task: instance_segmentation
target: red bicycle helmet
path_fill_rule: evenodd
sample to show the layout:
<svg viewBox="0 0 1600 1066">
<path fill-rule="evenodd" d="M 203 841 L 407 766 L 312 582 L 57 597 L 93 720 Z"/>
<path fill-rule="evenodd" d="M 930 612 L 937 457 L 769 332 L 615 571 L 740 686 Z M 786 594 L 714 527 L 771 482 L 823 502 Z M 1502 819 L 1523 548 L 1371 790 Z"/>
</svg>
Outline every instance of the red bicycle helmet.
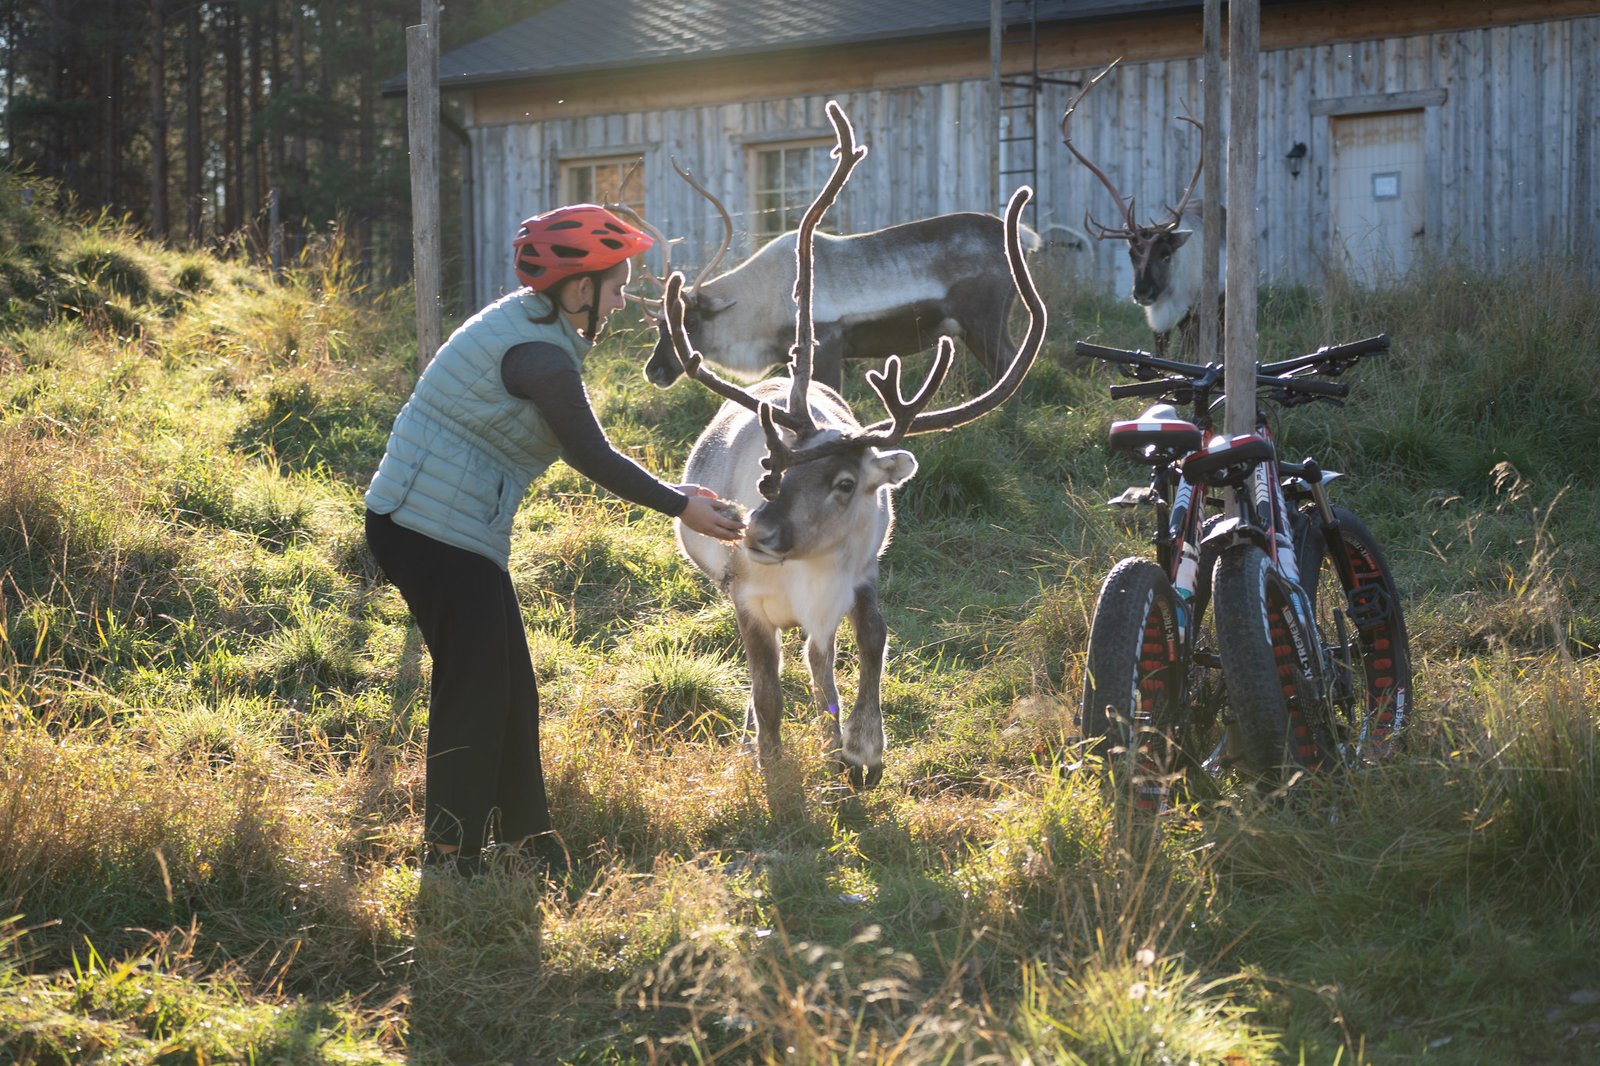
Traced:
<svg viewBox="0 0 1600 1066">
<path fill-rule="evenodd" d="M 607 270 L 621 262 L 652 247 L 654 242 L 651 236 L 623 222 L 608 210 L 593 204 L 580 204 L 555 209 L 532 217 L 523 222 L 513 242 L 515 274 L 522 283 L 538 291 L 545 291 L 567 277 Z"/>
</svg>

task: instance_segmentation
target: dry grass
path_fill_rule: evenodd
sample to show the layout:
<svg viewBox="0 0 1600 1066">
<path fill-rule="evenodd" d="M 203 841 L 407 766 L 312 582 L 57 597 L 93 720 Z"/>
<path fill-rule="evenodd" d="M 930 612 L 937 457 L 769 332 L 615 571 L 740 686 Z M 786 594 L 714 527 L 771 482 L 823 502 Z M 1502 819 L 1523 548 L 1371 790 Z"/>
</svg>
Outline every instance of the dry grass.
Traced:
<svg viewBox="0 0 1600 1066">
<path fill-rule="evenodd" d="M 883 787 L 857 796 L 844 789 L 807 711 L 790 715 L 786 773 L 764 780 L 739 744 L 744 674 L 731 612 L 674 552 L 667 523 L 554 470 L 519 516 L 513 561 L 541 686 L 546 769 L 556 822 L 579 872 L 558 886 L 509 868 L 467 883 L 417 871 L 428 656 L 361 542 L 359 493 L 410 378 L 405 314 L 359 286 L 335 243 L 272 286 L 234 264 L 151 250 L 103 224 L 51 252 L 80 263 L 78 293 L 121 309 L 0 326 L 0 913 L 22 915 L 0 927 L 0 1059 L 19 1061 L 1154 1063 L 1584 1061 L 1596 1052 L 1600 694 L 1600 601 L 1583 578 L 1599 555 L 1595 461 L 1550 403 L 1593 406 L 1594 292 L 1539 270 L 1498 285 L 1448 271 L 1393 293 L 1271 294 L 1267 343 L 1294 348 L 1388 328 L 1398 355 L 1356 380 L 1359 404 L 1290 423 L 1290 433 L 1358 475 L 1339 486 L 1386 541 L 1407 591 L 1423 710 L 1409 756 L 1396 766 L 1283 801 L 1232 795 L 1174 812 L 1155 832 L 1126 820 L 1073 745 L 1081 652 L 1097 584 L 1116 557 L 1144 550 L 1143 533 L 1098 506 L 1135 475 L 1104 455 L 1105 382 L 1064 356 L 1068 338 L 1142 341 L 1132 309 L 1083 297 L 1056 305 L 1052 349 L 1030 377 L 1018 417 L 928 445 L 919 491 L 905 493 L 883 583 L 893 638 L 883 697 L 892 740 Z M 712 406 L 694 390 L 649 391 L 637 378 L 639 335 L 619 336 L 591 356 L 590 383 L 619 440 L 667 474 Z M 791 707 L 807 703 L 797 643 L 783 675 Z M 854 653 L 847 640 L 840 673 L 851 698 Z"/>
</svg>

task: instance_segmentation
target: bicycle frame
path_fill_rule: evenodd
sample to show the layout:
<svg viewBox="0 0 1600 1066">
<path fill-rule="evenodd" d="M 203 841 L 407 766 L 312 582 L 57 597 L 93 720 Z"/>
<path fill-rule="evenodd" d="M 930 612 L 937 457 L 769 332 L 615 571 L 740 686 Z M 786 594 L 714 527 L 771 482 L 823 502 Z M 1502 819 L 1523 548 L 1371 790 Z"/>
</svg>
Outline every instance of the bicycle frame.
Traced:
<svg viewBox="0 0 1600 1066">
<path fill-rule="evenodd" d="M 1178 596 L 1181 651 L 1174 662 L 1184 675 L 1176 679 L 1191 710 L 1215 712 L 1196 667 L 1222 669 L 1215 651 L 1195 646 L 1209 597 L 1207 563 L 1241 542 L 1259 548 L 1268 559 L 1267 579 L 1279 589 L 1287 620 L 1281 670 L 1296 660 L 1300 679 L 1285 687 L 1293 728 L 1301 739 L 1300 756 L 1320 760 L 1324 752 L 1344 762 L 1365 748 L 1367 719 L 1344 721 L 1358 709 L 1356 675 L 1346 618 L 1360 631 L 1384 624 L 1392 608 L 1382 584 L 1361 581 L 1325 487 L 1338 473 L 1325 473 L 1313 458 L 1297 463 L 1281 461 L 1266 416 L 1258 416 L 1256 432 L 1230 438 L 1212 434 L 1213 392 L 1221 401 L 1222 366 L 1174 363 L 1142 352 L 1127 352 L 1079 342 L 1078 352 L 1120 364 L 1125 374 L 1142 379 L 1138 384 L 1111 386 L 1111 395 L 1171 398 L 1194 405 L 1193 421 L 1183 421 L 1175 409 L 1159 403 L 1135 419 L 1112 423 L 1112 447 L 1152 466 L 1149 489 L 1125 491 L 1113 504 L 1155 506 L 1154 560 Z M 1259 367 L 1255 384 L 1273 389 L 1272 397 L 1286 406 L 1348 394 L 1347 385 L 1303 377 L 1310 373 L 1337 376 L 1364 355 L 1387 348 L 1387 337 L 1376 337 Z M 1321 633 L 1312 591 L 1303 585 L 1301 552 L 1313 534 L 1348 595 L 1348 602 L 1329 614 L 1338 633 Z M 1227 734 L 1202 765 L 1210 772 L 1220 768 Z M 1305 580 L 1317 581 L 1316 561 Z M 1402 707 L 1395 715 L 1396 729 L 1405 715 Z"/>
<path fill-rule="evenodd" d="M 1208 555 L 1218 554 L 1241 542 L 1252 543 L 1266 554 L 1294 615 L 1293 624 L 1285 627 L 1302 676 L 1311 685 L 1311 697 L 1327 721 L 1331 703 L 1326 682 L 1332 665 L 1323 661 L 1324 642 L 1311 607 L 1311 598 L 1302 584 L 1297 548 L 1298 512 L 1290 509 L 1283 486 L 1286 465 L 1279 459 L 1269 425 L 1262 416 L 1255 432 L 1230 438 L 1214 437 L 1204 449 L 1189 456 L 1183 462 L 1184 475 L 1210 487 L 1227 490 L 1231 499 L 1227 518 L 1213 526 L 1201 544 Z M 1313 488 L 1323 508 L 1330 508 L 1319 478 Z"/>
</svg>

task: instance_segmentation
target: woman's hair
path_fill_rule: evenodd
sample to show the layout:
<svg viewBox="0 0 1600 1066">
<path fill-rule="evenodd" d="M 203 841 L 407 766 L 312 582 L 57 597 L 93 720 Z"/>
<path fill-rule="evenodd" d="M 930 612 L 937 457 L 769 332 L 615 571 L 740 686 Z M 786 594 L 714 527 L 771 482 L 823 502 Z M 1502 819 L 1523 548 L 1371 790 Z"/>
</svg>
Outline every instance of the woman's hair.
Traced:
<svg viewBox="0 0 1600 1066">
<path fill-rule="evenodd" d="M 583 278 L 591 278 L 593 283 L 593 294 L 587 309 L 589 316 L 584 334 L 591 342 L 595 340 L 599 325 L 599 312 L 601 288 L 606 277 L 626 267 L 627 261 L 625 260 L 602 270 L 573 275 L 563 279 L 542 292 L 551 302 L 550 312 L 532 320 L 540 324 L 553 324 L 562 313 L 561 295 L 567 286 Z"/>
</svg>

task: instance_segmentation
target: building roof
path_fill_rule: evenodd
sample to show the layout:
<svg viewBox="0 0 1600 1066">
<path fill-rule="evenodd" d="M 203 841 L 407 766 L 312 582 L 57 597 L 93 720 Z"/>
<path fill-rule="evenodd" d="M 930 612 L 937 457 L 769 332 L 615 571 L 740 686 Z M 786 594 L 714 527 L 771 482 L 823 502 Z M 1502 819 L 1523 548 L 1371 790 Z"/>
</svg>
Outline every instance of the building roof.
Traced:
<svg viewBox="0 0 1600 1066">
<path fill-rule="evenodd" d="M 991 0 L 559 0 L 530 17 L 441 56 L 439 74 L 441 90 L 528 78 L 579 74 L 700 59 L 745 56 L 890 40 L 899 41 L 989 31 Z M 1040 23 L 1085 20 L 1200 7 L 1200 0 L 1005 0 L 1006 19 L 1026 19 L 1032 6 Z M 392 78 L 383 86 L 386 95 L 404 92 L 404 74 Z"/>
</svg>

